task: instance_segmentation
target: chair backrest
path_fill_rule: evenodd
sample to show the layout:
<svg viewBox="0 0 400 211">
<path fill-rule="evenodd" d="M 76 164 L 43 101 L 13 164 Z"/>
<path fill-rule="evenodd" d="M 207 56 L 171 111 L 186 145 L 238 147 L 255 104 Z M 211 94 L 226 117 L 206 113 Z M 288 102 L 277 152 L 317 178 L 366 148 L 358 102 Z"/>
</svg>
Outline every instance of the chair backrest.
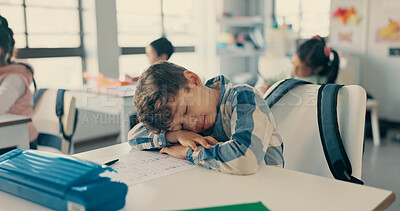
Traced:
<svg viewBox="0 0 400 211">
<path fill-rule="evenodd" d="M 281 98 L 271 109 L 277 123 L 278 131 L 283 140 L 284 148 L 285 168 L 296 170 L 317 175 L 333 178 L 325 157 L 319 133 L 317 114 L 317 102 L 319 85 L 308 84 L 299 86 L 294 88 Z M 352 168 L 353 176 L 361 179 L 364 128 L 366 96 L 365 90 L 362 87 L 355 85 L 345 86 L 339 89 L 337 108 L 339 129 L 347 155 L 348 155 Z M 280 83 L 278 82 L 271 87 L 264 96 L 265 97 Z"/>
<path fill-rule="evenodd" d="M 65 154 L 69 153 L 73 153 L 73 143 L 68 141 L 64 139 L 63 135 L 60 131 L 60 122 L 59 118 L 56 114 L 56 108 L 57 90 L 46 90 L 40 97 L 36 103 L 34 109 L 32 120 L 33 123 L 40 134 L 47 134 L 60 137 L 62 140 L 61 146 L 56 148 Z M 63 126 L 63 130 L 65 135 L 69 136 L 73 134 L 76 115 L 75 99 L 67 90 L 64 94 L 64 113 L 61 119 Z M 55 147 L 50 144 L 48 146 Z"/>
</svg>

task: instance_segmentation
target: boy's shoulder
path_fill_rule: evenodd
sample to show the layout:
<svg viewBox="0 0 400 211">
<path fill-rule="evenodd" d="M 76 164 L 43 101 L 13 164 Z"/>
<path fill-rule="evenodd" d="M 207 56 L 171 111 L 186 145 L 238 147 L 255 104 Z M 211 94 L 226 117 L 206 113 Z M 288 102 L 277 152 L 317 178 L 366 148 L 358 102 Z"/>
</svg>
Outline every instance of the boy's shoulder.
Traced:
<svg viewBox="0 0 400 211">
<path fill-rule="evenodd" d="M 244 103 L 257 104 L 256 102 L 260 101 L 262 98 L 261 94 L 253 87 L 249 85 L 245 84 L 237 84 L 233 85 L 233 83 L 231 86 L 227 86 L 224 95 L 225 102 L 226 101 L 241 103 L 239 104 Z"/>
<path fill-rule="evenodd" d="M 222 75 L 215 77 L 207 81 L 206 86 L 212 88 L 216 88 L 220 89 L 223 96 L 221 96 L 222 101 L 219 103 L 224 104 L 229 101 L 231 102 L 237 100 L 238 97 L 244 96 L 257 96 L 254 98 L 262 98 L 261 94 L 253 87 L 249 85 L 245 84 L 234 84 L 230 82 L 230 80 Z M 248 97 L 244 98 L 248 99 Z"/>
</svg>

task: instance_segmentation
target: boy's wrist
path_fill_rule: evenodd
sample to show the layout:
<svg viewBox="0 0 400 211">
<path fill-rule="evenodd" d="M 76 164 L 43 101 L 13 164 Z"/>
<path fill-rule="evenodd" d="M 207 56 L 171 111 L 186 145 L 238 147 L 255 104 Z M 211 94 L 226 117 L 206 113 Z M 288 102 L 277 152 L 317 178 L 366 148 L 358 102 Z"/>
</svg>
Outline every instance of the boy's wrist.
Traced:
<svg viewBox="0 0 400 211">
<path fill-rule="evenodd" d="M 178 143 L 178 141 L 177 132 L 170 131 L 166 131 L 168 132 L 165 132 L 165 139 L 170 143 L 175 144 L 173 143 Z"/>
</svg>

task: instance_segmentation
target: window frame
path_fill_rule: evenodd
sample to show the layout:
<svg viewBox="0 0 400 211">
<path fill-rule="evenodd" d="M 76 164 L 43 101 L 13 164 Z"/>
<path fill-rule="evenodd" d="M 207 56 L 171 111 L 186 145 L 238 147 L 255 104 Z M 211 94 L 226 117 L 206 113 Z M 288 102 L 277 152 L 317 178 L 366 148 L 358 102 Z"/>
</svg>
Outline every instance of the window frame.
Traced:
<svg viewBox="0 0 400 211">
<path fill-rule="evenodd" d="M 298 39 L 307 39 L 306 37 L 302 37 L 302 32 L 304 27 L 302 27 L 303 16 L 305 12 L 303 10 L 302 5 L 304 0 L 299 0 L 299 12 L 296 16 L 298 17 L 298 25 L 299 29 L 298 34 Z M 272 0 L 272 16 L 275 22 L 277 19 L 277 11 L 276 13 L 277 5 L 277 0 Z M 323 36 L 324 37 L 329 37 L 330 33 L 329 28 L 328 26 L 328 34 Z M 330 17 L 330 15 L 331 11 L 328 11 L 328 17 Z M 330 26 L 330 22 L 331 20 L 329 18 L 329 23 L 328 23 Z M 331 4 L 331 2 L 333 0 L 329 0 Z M 320 14 L 324 14 L 326 13 L 322 13 Z"/>
<path fill-rule="evenodd" d="M 145 47 L 120 47 L 121 49 L 121 55 L 130 55 L 145 54 L 145 48 L 147 47 L 143 46 Z M 191 53 L 196 52 L 196 49 L 194 45 L 184 46 L 175 46 L 174 44 L 174 53 Z M 165 17 L 164 12 L 164 0 L 160 0 L 161 7 L 161 11 L 160 15 L 161 19 L 161 36 L 164 37 L 166 36 L 165 31 L 165 26 L 164 21 Z"/>
<path fill-rule="evenodd" d="M 82 62 L 82 73 L 86 68 L 86 56 L 84 46 L 84 37 L 83 22 L 82 18 L 83 14 L 82 0 L 78 0 L 78 5 L 79 23 L 79 28 L 80 46 L 73 48 L 30 48 L 29 45 L 27 25 L 27 21 L 26 8 L 27 10 L 26 0 L 23 0 L 22 3 L 24 18 L 24 27 L 25 33 L 24 33 L 26 44 L 25 48 L 17 48 L 16 50 L 15 57 L 20 59 L 41 58 L 67 57 L 80 57 Z"/>
</svg>

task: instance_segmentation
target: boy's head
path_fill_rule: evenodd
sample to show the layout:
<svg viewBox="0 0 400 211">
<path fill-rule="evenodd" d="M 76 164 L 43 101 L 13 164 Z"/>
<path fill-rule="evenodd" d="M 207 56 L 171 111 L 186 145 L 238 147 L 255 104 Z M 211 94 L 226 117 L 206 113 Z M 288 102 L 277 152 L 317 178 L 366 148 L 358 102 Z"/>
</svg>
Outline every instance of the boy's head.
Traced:
<svg viewBox="0 0 400 211">
<path fill-rule="evenodd" d="M 159 61 L 166 61 L 170 58 L 174 51 L 174 48 L 170 41 L 164 37 L 162 37 L 152 42 L 147 46 L 145 50 L 150 64 L 153 64 Z"/>
<path fill-rule="evenodd" d="M 210 89 L 202 85 L 201 79 L 194 73 L 178 65 L 164 61 L 152 65 L 140 76 L 134 99 L 137 108 L 139 121 L 143 123 L 151 132 L 158 133 L 166 131 L 175 131 L 183 129 L 199 133 L 213 127 L 216 120 L 217 112 L 217 107 L 219 99 L 219 90 Z"/>
</svg>

